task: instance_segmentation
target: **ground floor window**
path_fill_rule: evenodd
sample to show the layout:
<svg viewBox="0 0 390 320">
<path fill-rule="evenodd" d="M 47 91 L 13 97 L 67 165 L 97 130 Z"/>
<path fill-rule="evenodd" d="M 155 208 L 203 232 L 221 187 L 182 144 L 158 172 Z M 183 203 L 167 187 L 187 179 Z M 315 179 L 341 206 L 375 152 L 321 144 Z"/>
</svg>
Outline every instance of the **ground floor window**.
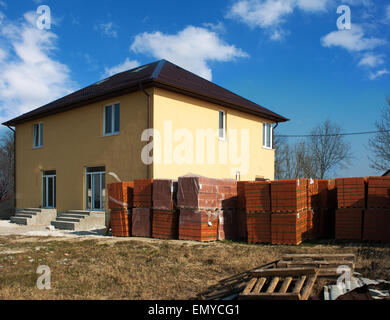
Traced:
<svg viewBox="0 0 390 320">
<path fill-rule="evenodd" d="M 90 167 L 86 169 L 86 209 L 95 210 L 104 210 L 105 206 L 106 197 L 105 176 L 105 167 Z"/>
<path fill-rule="evenodd" d="M 56 171 L 45 171 L 44 173 L 43 171 L 42 184 L 42 207 L 45 208 L 56 208 Z"/>
</svg>

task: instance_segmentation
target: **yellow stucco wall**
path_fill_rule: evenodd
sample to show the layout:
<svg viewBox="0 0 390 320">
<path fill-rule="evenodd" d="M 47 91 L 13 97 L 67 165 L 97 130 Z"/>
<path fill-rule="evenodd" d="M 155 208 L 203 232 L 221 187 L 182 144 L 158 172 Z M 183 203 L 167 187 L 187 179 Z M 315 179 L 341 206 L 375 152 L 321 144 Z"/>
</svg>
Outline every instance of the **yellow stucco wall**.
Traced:
<svg viewBox="0 0 390 320">
<path fill-rule="evenodd" d="M 154 146 L 155 159 L 153 169 L 153 178 L 175 178 L 190 173 L 219 178 L 236 178 L 236 171 L 240 171 L 242 180 L 254 180 L 258 175 L 270 179 L 274 179 L 274 161 L 275 151 L 263 148 L 263 132 L 262 127 L 264 119 L 234 110 L 221 107 L 217 105 L 162 89 L 154 89 L 154 105 L 153 118 L 154 128 L 160 133 L 161 139 L 160 149 Z M 217 131 L 219 127 L 219 110 L 226 111 L 226 130 L 237 130 L 237 148 L 236 157 L 229 157 L 230 149 L 233 145 L 233 138 L 228 136 L 226 141 L 220 141 L 216 134 L 213 140 L 215 155 L 213 164 L 213 157 L 207 158 L 207 143 L 204 138 L 204 148 L 199 142 L 196 132 L 200 129 L 209 129 Z M 247 130 L 250 139 L 244 139 L 249 144 L 242 150 L 242 129 Z M 175 154 L 176 151 L 179 156 L 179 162 L 169 158 L 164 154 Z M 193 155 L 183 150 L 184 146 L 193 144 Z M 198 150 L 204 150 L 205 155 L 203 159 L 197 158 Z M 249 164 L 244 166 L 244 161 L 240 161 L 241 156 L 248 156 Z M 188 138 L 184 138 L 185 133 L 192 133 L 193 138 L 192 143 Z M 224 157 L 225 151 L 220 151 L 220 148 L 227 148 L 227 157 Z M 167 148 L 168 140 L 172 141 L 172 148 Z M 172 138 L 167 133 L 172 131 Z M 175 131 L 178 135 L 175 142 Z M 178 129 L 185 129 L 178 133 Z M 243 170 L 246 166 L 248 170 Z"/>
<path fill-rule="evenodd" d="M 78 108 L 16 126 L 16 195 L 18 208 L 38 207 L 42 206 L 42 171 L 56 170 L 57 180 L 57 210 L 82 209 L 86 208 L 85 189 L 85 167 L 106 166 L 106 172 L 113 172 L 123 181 L 128 181 L 149 176 L 155 178 L 176 178 L 189 172 L 215 178 L 235 178 L 236 171 L 241 171 L 241 180 L 252 180 L 259 176 L 274 179 L 274 151 L 262 148 L 262 125 L 263 119 L 237 111 L 220 107 L 207 102 L 157 88 L 148 90 L 152 98 L 152 125 L 161 135 L 161 151 L 156 146 L 158 139 L 154 137 L 154 164 L 148 167 L 141 162 L 141 154 L 147 142 L 141 142 L 141 134 L 148 126 L 148 108 L 146 95 L 140 91 Z M 206 154 L 203 162 L 198 157 L 199 153 L 196 144 L 196 130 L 201 129 L 211 129 L 218 133 L 219 109 L 226 112 L 226 129 L 246 129 L 249 135 L 248 141 L 248 151 L 243 152 L 249 157 L 248 172 L 243 172 L 239 164 L 231 163 L 228 152 L 225 161 L 221 160 L 219 148 L 225 148 L 229 152 L 233 140 L 229 135 L 225 141 L 220 141 L 217 136 L 211 139 L 215 144 L 215 163 L 208 163 Z M 179 164 L 174 161 L 166 163 L 164 147 L 168 135 L 164 132 L 167 121 L 171 126 L 173 137 L 179 128 L 182 133 L 189 133 L 194 137 L 193 162 Z M 120 135 L 103 137 L 103 119 L 104 105 L 120 102 Z M 43 148 L 33 149 L 33 123 L 44 123 Z M 184 153 L 188 143 L 183 141 L 179 134 L 178 141 L 172 141 L 171 156 Z M 238 156 L 242 157 L 241 131 L 238 131 Z M 117 181 L 106 173 L 106 184 Z"/>
<path fill-rule="evenodd" d="M 42 206 L 42 171 L 56 170 L 57 178 L 57 210 L 84 209 L 86 205 L 85 194 L 85 167 L 106 166 L 106 172 L 114 172 L 121 179 L 125 181 L 147 177 L 147 167 L 141 162 L 140 155 L 143 145 L 140 139 L 142 131 L 147 127 L 147 96 L 142 92 L 136 92 L 116 98 L 92 104 L 43 118 L 38 121 L 28 122 L 16 126 L 16 192 L 18 208 L 37 207 Z M 120 135 L 103 137 L 103 114 L 104 106 L 116 102 L 120 102 Z M 44 125 L 43 148 L 33 149 L 33 124 L 42 121 Z M 114 178 L 107 174 L 106 183 L 115 182 Z"/>
</svg>

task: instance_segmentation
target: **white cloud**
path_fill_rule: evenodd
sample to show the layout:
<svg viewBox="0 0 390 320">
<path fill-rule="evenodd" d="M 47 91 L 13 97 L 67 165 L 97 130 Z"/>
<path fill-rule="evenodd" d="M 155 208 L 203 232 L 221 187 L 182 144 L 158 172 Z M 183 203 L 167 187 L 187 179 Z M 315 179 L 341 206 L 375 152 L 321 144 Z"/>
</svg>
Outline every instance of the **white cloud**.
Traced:
<svg viewBox="0 0 390 320">
<path fill-rule="evenodd" d="M 326 11 L 329 3 L 329 0 L 298 0 L 297 2 L 297 6 L 301 9 L 305 11 L 313 12 Z"/>
<path fill-rule="evenodd" d="M 118 35 L 113 22 L 107 22 L 109 23 L 104 23 L 94 26 L 95 30 L 100 31 L 103 35 L 114 38 L 117 38 Z"/>
<path fill-rule="evenodd" d="M 235 19 L 246 24 L 252 28 L 258 27 L 266 30 L 272 40 L 281 40 L 288 32 L 281 29 L 281 25 L 285 22 L 286 18 L 293 13 L 296 8 L 303 11 L 312 13 L 317 12 L 325 12 L 332 0 L 237 0 L 231 7 L 227 15 L 228 18 Z"/>
<path fill-rule="evenodd" d="M 164 34 L 160 32 L 138 34 L 135 39 L 130 48 L 133 52 L 147 54 L 159 59 L 166 59 L 183 67 L 209 80 L 212 80 L 212 71 L 208 64 L 211 61 L 219 61 L 224 62 L 233 60 L 236 58 L 248 57 L 248 54 L 233 45 L 228 45 L 214 32 L 208 29 L 201 27 L 189 26 L 176 34 Z"/>
<path fill-rule="evenodd" d="M 383 55 L 379 55 L 371 53 L 366 53 L 361 59 L 358 65 L 360 66 L 369 67 L 373 68 L 378 66 L 384 64 L 384 62 Z"/>
<path fill-rule="evenodd" d="M 373 4 L 372 0 L 343 0 L 342 3 L 343 4 L 354 6 L 357 6 L 362 5 L 366 7 L 369 7 L 373 5 Z"/>
<path fill-rule="evenodd" d="M 140 63 L 138 61 L 134 60 L 129 60 L 129 58 L 125 58 L 127 59 L 122 63 L 113 67 L 109 68 L 105 68 L 105 76 L 111 76 L 118 73 L 136 68 L 136 67 L 140 66 Z"/>
<path fill-rule="evenodd" d="M 7 4 L 5 2 L 0 0 L 0 6 L 4 8 L 7 8 Z"/>
<path fill-rule="evenodd" d="M 275 27 L 283 22 L 284 17 L 293 12 L 294 8 L 294 4 L 292 0 L 239 0 L 231 8 L 228 14 L 228 17 L 237 19 L 253 28 L 256 27 L 266 28 L 271 27 Z"/>
<path fill-rule="evenodd" d="M 7 53 L 4 49 L 0 48 L 0 63 L 6 58 L 7 54 Z"/>
<path fill-rule="evenodd" d="M 369 78 L 372 80 L 374 80 L 380 77 L 385 75 L 390 74 L 390 71 L 386 69 L 381 69 L 383 70 L 378 70 L 380 71 L 370 73 Z"/>
<path fill-rule="evenodd" d="M 367 50 L 371 50 L 386 43 L 385 39 L 381 39 L 373 37 L 366 37 L 366 36 L 361 26 L 357 25 L 352 25 L 352 30 L 340 30 L 334 31 L 328 34 L 321 39 L 322 45 L 325 47 L 332 47 L 337 46 L 345 49 L 351 52 L 358 52 Z"/>
<path fill-rule="evenodd" d="M 390 5 L 388 5 L 385 10 L 385 21 L 390 23 Z"/>
<path fill-rule="evenodd" d="M 70 71 L 67 66 L 57 61 L 53 58 L 53 51 L 56 50 L 56 42 L 57 36 L 50 31 L 38 29 L 35 24 L 36 16 L 34 12 L 29 12 L 24 15 L 24 20 L 17 23 L 6 21 L 0 28 L 0 37 L 1 43 L 7 47 L 7 55 L 3 55 L 3 59 L 0 63 L 0 121 L 8 120 L 23 113 L 27 112 L 73 91 L 75 84 L 70 80 L 69 75 Z"/>
<path fill-rule="evenodd" d="M 226 29 L 223 23 L 221 22 L 219 22 L 215 24 L 213 23 L 203 23 L 203 25 L 204 27 L 213 31 L 217 33 L 226 33 Z"/>
</svg>

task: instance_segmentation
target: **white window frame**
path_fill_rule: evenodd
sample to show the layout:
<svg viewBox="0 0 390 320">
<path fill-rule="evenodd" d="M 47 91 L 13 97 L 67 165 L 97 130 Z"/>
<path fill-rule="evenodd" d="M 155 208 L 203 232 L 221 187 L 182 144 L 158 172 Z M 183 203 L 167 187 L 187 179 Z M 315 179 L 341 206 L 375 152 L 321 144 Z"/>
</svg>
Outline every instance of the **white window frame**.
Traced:
<svg viewBox="0 0 390 320">
<path fill-rule="evenodd" d="M 262 127 L 262 131 L 263 139 L 262 144 L 264 149 L 274 150 L 273 149 L 273 128 L 271 123 L 263 122 Z M 270 143 L 270 146 L 267 146 L 268 134 L 270 135 L 269 139 Z M 269 130 L 266 129 L 268 129 L 267 126 L 269 126 Z"/>
<path fill-rule="evenodd" d="M 103 109 L 103 136 L 110 136 L 119 135 L 120 133 L 120 119 L 121 109 L 120 102 L 115 102 L 104 106 Z M 110 107 L 112 108 L 111 121 L 111 126 L 112 130 L 110 133 L 106 133 L 106 110 L 109 106 Z M 114 131 L 115 127 L 115 105 L 119 105 L 119 131 Z"/>
<path fill-rule="evenodd" d="M 223 110 L 219 110 L 218 115 L 218 137 L 220 141 L 226 141 L 226 111 Z M 220 128 L 220 120 L 221 112 L 223 115 L 223 129 Z M 221 132 L 223 133 L 223 137 L 221 137 Z"/>
<path fill-rule="evenodd" d="M 33 126 L 33 147 L 34 149 L 38 149 L 43 147 L 43 134 L 44 126 L 43 122 L 38 122 L 40 123 L 34 123 Z M 35 129 L 36 125 L 38 128 L 38 143 L 36 146 L 36 134 Z"/>
</svg>

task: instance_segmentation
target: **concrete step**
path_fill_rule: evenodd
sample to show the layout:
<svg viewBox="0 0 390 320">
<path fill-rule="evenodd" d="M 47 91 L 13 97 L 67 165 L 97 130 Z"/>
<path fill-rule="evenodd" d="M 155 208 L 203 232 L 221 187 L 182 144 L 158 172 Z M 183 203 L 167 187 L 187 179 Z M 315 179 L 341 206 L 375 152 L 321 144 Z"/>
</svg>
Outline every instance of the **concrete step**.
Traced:
<svg viewBox="0 0 390 320">
<path fill-rule="evenodd" d="M 76 214 L 81 215 L 90 216 L 90 212 L 89 211 L 81 210 L 68 210 L 61 213 L 72 214 Z"/>
<path fill-rule="evenodd" d="M 20 208 L 15 210 L 17 211 L 15 212 L 25 212 L 38 213 L 42 211 L 42 209 L 36 208 Z"/>
<path fill-rule="evenodd" d="M 21 225 L 28 225 L 28 220 L 30 219 L 26 218 L 13 216 L 13 217 L 10 218 L 10 221 L 13 223 Z"/>
<path fill-rule="evenodd" d="M 76 230 L 75 225 L 77 223 L 72 222 L 58 221 L 52 221 L 51 224 L 52 225 L 57 229 L 64 230 Z"/>
<path fill-rule="evenodd" d="M 57 217 L 55 221 L 66 222 L 70 222 L 79 223 L 81 219 L 70 218 L 64 217 Z"/>
<path fill-rule="evenodd" d="M 79 231 L 86 231 L 101 228 L 105 228 L 106 220 L 105 212 L 101 212 L 81 210 L 68 210 L 64 212 L 58 213 L 56 219 L 51 223 L 58 229 Z"/>
<path fill-rule="evenodd" d="M 20 208 L 15 211 L 15 215 L 11 221 L 13 223 L 21 224 L 26 225 L 34 225 L 45 226 L 50 225 L 50 222 L 55 219 L 57 213 L 56 209 L 51 209 L 29 208 Z"/>
<path fill-rule="evenodd" d="M 31 215 L 26 213 L 17 213 L 16 212 L 15 217 L 26 218 L 30 218 L 30 219 L 34 216 L 35 218 L 35 215 Z"/>
<path fill-rule="evenodd" d="M 41 212 L 34 211 L 20 210 L 18 210 L 15 215 L 20 214 L 26 214 L 28 215 L 35 216 Z"/>
<path fill-rule="evenodd" d="M 77 214 L 65 213 L 60 213 L 56 216 L 59 217 L 70 218 L 83 219 L 87 217 L 86 215 Z"/>
</svg>

